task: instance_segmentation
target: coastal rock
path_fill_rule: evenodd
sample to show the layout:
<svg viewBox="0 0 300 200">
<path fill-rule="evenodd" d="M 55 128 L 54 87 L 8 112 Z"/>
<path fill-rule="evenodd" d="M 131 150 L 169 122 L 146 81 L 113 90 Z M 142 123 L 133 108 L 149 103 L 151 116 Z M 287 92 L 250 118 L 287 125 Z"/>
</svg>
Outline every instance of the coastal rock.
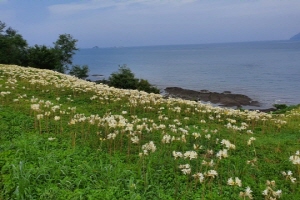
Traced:
<svg viewBox="0 0 300 200">
<path fill-rule="evenodd" d="M 300 33 L 297 34 L 290 38 L 290 40 L 295 40 L 299 41 L 300 39 Z"/>
<path fill-rule="evenodd" d="M 202 90 L 198 91 L 180 88 L 181 87 L 167 87 L 165 90 L 167 94 L 171 97 L 180 98 L 188 100 L 202 101 L 206 102 L 210 102 L 214 104 L 218 104 L 222 106 L 228 107 L 232 107 L 237 106 L 235 107 L 250 106 L 259 106 L 259 102 L 255 101 L 252 100 L 252 99 L 245 95 L 239 94 L 233 94 L 229 91 L 224 91 L 223 93 L 211 92 L 207 90 Z"/>
</svg>

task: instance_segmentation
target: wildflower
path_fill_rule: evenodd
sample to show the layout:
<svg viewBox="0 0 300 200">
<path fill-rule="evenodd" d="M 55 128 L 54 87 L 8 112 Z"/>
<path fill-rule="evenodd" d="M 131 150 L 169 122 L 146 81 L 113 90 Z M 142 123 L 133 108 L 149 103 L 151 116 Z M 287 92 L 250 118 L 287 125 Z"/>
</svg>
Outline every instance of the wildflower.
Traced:
<svg viewBox="0 0 300 200">
<path fill-rule="evenodd" d="M 300 155 L 299 157 L 300 153 L 299 151 L 300 150 L 296 151 L 295 155 L 290 156 L 289 160 L 294 164 L 296 165 L 300 165 Z"/>
<path fill-rule="evenodd" d="M 148 151 L 155 152 L 156 148 L 155 143 L 154 145 L 153 141 L 150 141 L 150 142 L 143 145 L 142 148 L 144 155 L 148 155 Z"/>
<path fill-rule="evenodd" d="M 47 139 L 50 141 L 52 141 L 56 139 L 56 138 L 51 137 Z"/>
<path fill-rule="evenodd" d="M 284 177 L 285 176 L 286 179 L 291 179 L 289 180 L 293 183 L 295 183 L 296 179 L 297 178 L 292 177 L 293 173 L 291 171 L 287 171 L 287 173 L 283 171 L 282 173 Z"/>
<path fill-rule="evenodd" d="M 168 135 L 164 135 L 162 139 L 162 143 L 170 143 L 171 141 L 171 136 L 167 134 Z"/>
<path fill-rule="evenodd" d="M 198 137 L 201 137 L 201 134 L 199 133 L 192 133 L 192 134 L 196 140 Z"/>
<path fill-rule="evenodd" d="M 182 156 L 184 155 L 180 152 L 176 152 L 174 151 L 172 152 L 174 157 L 175 157 L 175 159 L 179 157 L 180 158 L 184 157 Z"/>
<path fill-rule="evenodd" d="M 198 173 L 191 175 L 196 179 L 198 179 L 200 183 L 203 183 L 204 182 L 204 178 L 205 178 L 203 174 L 204 173 Z"/>
<path fill-rule="evenodd" d="M 38 114 L 37 117 L 38 120 L 42 119 L 44 115 L 42 114 Z"/>
<path fill-rule="evenodd" d="M 235 149 L 236 148 L 234 144 L 231 144 L 229 140 L 227 140 L 223 139 L 221 142 L 221 144 L 226 145 L 224 146 L 228 149 Z"/>
<path fill-rule="evenodd" d="M 135 136 L 131 138 L 132 143 L 136 144 L 139 143 L 139 138 L 136 136 Z"/>
<path fill-rule="evenodd" d="M 194 144 L 193 145 L 194 150 L 198 150 L 203 148 L 203 146 L 202 145 Z"/>
<path fill-rule="evenodd" d="M 113 139 L 113 141 L 116 137 L 116 133 L 111 133 L 107 135 L 107 139 Z"/>
<path fill-rule="evenodd" d="M 209 171 L 205 173 L 205 176 L 215 178 L 217 175 L 218 177 L 218 175 L 217 171 L 213 170 L 209 170 Z"/>
<path fill-rule="evenodd" d="M 215 165 L 213 160 L 212 160 L 209 162 L 208 162 L 204 160 L 202 161 L 202 165 L 213 167 Z"/>
<path fill-rule="evenodd" d="M 220 150 L 216 155 L 216 157 L 218 157 L 220 159 L 228 157 L 227 150 L 228 149 L 222 149 L 224 150 Z"/>
<path fill-rule="evenodd" d="M 237 177 L 235 177 L 235 182 L 232 177 L 228 179 L 227 184 L 232 186 L 236 185 L 240 187 L 242 186 L 241 180 Z"/>
<path fill-rule="evenodd" d="M 266 183 L 267 187 L 262 193 L 265 197 L 267 199 L 276 199 L 281 197 L 282 193 L 282 191 L 280 190 L 275 191 L 274 189 L 275 187 L 275 183 L 274 179 L 273 181 L 266 180 L 268 181 Z"/>
<path fill-rule="evenodd" d="M 204 136 L 206 137 L 205 138 L 209 140 L 210 140 L 211 136 L 212 135 L 208 134 Z"/>
<path fill-rule="evenodd" d="M 249 199 L 253 199 L 253 197 L 251 193 L 252 193 L 252 191 L 249 186 L 247 188 L 246 186 L 245 192 L 240 192 L 239 196 L 245 199 L 247 196 Z"/>
<path fill-rule="evenodd" d="M 257 139 L 254 137 L 252 137 L 248 140 L 247 145 L 249 146 L 253 143 L 251 142 Z"/>
<path fill-rule="evenodd" d="M 59 121 L 60 119 L 60 117 L 59 116 L 55 116 L 54 119 L 55 121 Z"/>
<path fill-rule="evenodd" d="M 37 111 L 39 110 L 39 106 L 41 105 L 37 104 L 32 104 L 31 107 L 32 110 Z"/>
<path fill-rule="evenodd" d="M 198 155 L 197 156 L 197 152 L 193 151 L 188 151 L 184 153 L 184 159 L 189 158 L 190 160 L 195 159 L 196 159 Z"/>
<path fill-rule="evenodd" d="M 179 167 L 183 173 L 184 174 L 186 175 L 191 173 L 191 169 L 189 164 L 184 164 L 186 165 L 180 165 Z"/>
</svg>

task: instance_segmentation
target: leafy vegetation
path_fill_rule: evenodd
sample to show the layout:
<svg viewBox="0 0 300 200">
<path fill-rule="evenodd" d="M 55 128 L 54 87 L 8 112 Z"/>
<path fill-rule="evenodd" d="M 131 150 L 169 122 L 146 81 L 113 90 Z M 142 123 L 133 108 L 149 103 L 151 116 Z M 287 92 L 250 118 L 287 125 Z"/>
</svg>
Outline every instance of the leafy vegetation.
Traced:
<svg viewBox="0 0 300 200">
<path fill-rule="evenodd" d="M 87 65 L 79 66 L 81 65 L 74 65 L 69 72 L 69 74 L 79 78 L 82 79 L 86 79 L 88 76 L 89 69 Z"/>
<path fill-rule="evenodd" d="M 121 65 L 123 66 L 119 66 L 119 68 L 118 72 L 112 73 L 110 76 L 108 81 L 110 86 L 118 88 L 127 89 L 137 89 L 141 91 L 149 92 L 150 93 L 154 93 L 158 94 L 160 92 L 159 89 L 151 85 L 147 80 L 141 79 L 140 80 L 136 78 L 135 77 L 134 73 L 125 65 Z"/>
<path fill-rule="evenodd" d="M 165 99 L 161 95 L 134 90 L 117 89 L 106 85 L 89 82 L 53 71 L 7 65 L 0 65 L 0 188 L 0 199 L 138 199 L 257 199 L 285 199 L 296 200 L 300 199 L 300 162 L 299 141 L 300 110 L 299 106 L 280 114 L 271 114 L 254 111 L 227 109 L 179 99 Z"/>
<path fill-rule="evenodd" d="M 5 64 L 14 64 L 18 65 L 35 67 L 36 68 L 54 70 L 63 73 L 69 69 L 69 65 L 72 65 L 72 58 L 76 50 L 78 50 L 76 46 L 77 40 L 73 38 L 70 34 L 60 34 L 56 42 L 54 42 L 54 47 L 48 47 L 44 45 L 34 45 L 33 47 L 29 47 L 26 40 L 22 36 L 22 35 L 17 33 L 17 31 L 10 27 L 6 28 L 6 24 L 0 20 L 0 63 Z"/>
</svg>

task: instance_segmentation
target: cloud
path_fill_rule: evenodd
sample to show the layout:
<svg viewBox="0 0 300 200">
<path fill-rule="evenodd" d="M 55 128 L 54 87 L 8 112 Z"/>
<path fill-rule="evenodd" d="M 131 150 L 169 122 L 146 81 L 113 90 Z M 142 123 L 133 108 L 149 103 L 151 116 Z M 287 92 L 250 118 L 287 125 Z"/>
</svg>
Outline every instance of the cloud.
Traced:
<svg viewBox="0 0 300 200">
<path fill-rule="evenodd" d="M 89 0 L 91 1 L 77 3 L 61 4 L 52 5 L 48 7 L 49 10 L 51 14 L 60 15 L 71 15 L 86 11 L 101 10 L 103 11 L 112 9 L 116 9 L 123 10 L 133 8 L 144 8 L 154 6 L 162 6 L 166 5 L 171 6 L 178 6 L 187 4 L 197 1 L 195 0 L 163 0 L 165 1 L 159 0 Z"/>
<path fill-rule="evenodd" d="M 39 23 L 39 35 L 49 35 L 49 37 L 56 38 L 58 34 L 69 33 L 79 40 L 80 45 L 85 46 L 93 46 L 95 43 L 100 46 L 125 46 L 167 44 L 202 43 L 215 42 L 245 41 L 270 39 L 281 39 L 282 36 L 296 33 L 300 23 L 299 19 L 300 15 L 299 13 L 300 1 L 296 0 L 283 1 L 277 0 L 253 0 L 249 1 L 233 0 L 148 0 L 86 0 L 70 3 L 55 4 L 47 7 L 48 12 L 45 21 Z M 35 24 L 25 26 L 33 28 L 37 25 Z M 28 31 L 28 35 L 33 32 Z"/>
</svg>

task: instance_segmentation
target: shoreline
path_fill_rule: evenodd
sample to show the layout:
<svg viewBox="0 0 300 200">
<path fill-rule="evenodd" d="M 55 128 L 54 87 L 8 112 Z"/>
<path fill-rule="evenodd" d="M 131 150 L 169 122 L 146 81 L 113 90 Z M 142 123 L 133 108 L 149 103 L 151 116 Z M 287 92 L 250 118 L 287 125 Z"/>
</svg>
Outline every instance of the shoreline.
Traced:
<svg viewBox="0 0 300 200">
<path fill-rule="evenodd" d="M 186 89 L 179 87 L 168 87 L 164 89 L 166 97 L 179 98 L 187 100 L 197 101 L 201 101 L 214 104 L 221 107 L 226 107 L 239 109 L 245 107 L 257 107 L 257 109 L 248 109 L 251 110 L 258 110 L 264 112 L 276 111 L 276 108 L 258 109 L 261 107 L 261 103 L 257 101 L 253 100 L 249 97 L 245 95 L 241 94 L 235 94 L 230 92 L 232 91 L 225 91 L 221 93 L 208 91 L 209 90 L 202 90 L 198 91 L 194 90 Z"/>
</svg>

